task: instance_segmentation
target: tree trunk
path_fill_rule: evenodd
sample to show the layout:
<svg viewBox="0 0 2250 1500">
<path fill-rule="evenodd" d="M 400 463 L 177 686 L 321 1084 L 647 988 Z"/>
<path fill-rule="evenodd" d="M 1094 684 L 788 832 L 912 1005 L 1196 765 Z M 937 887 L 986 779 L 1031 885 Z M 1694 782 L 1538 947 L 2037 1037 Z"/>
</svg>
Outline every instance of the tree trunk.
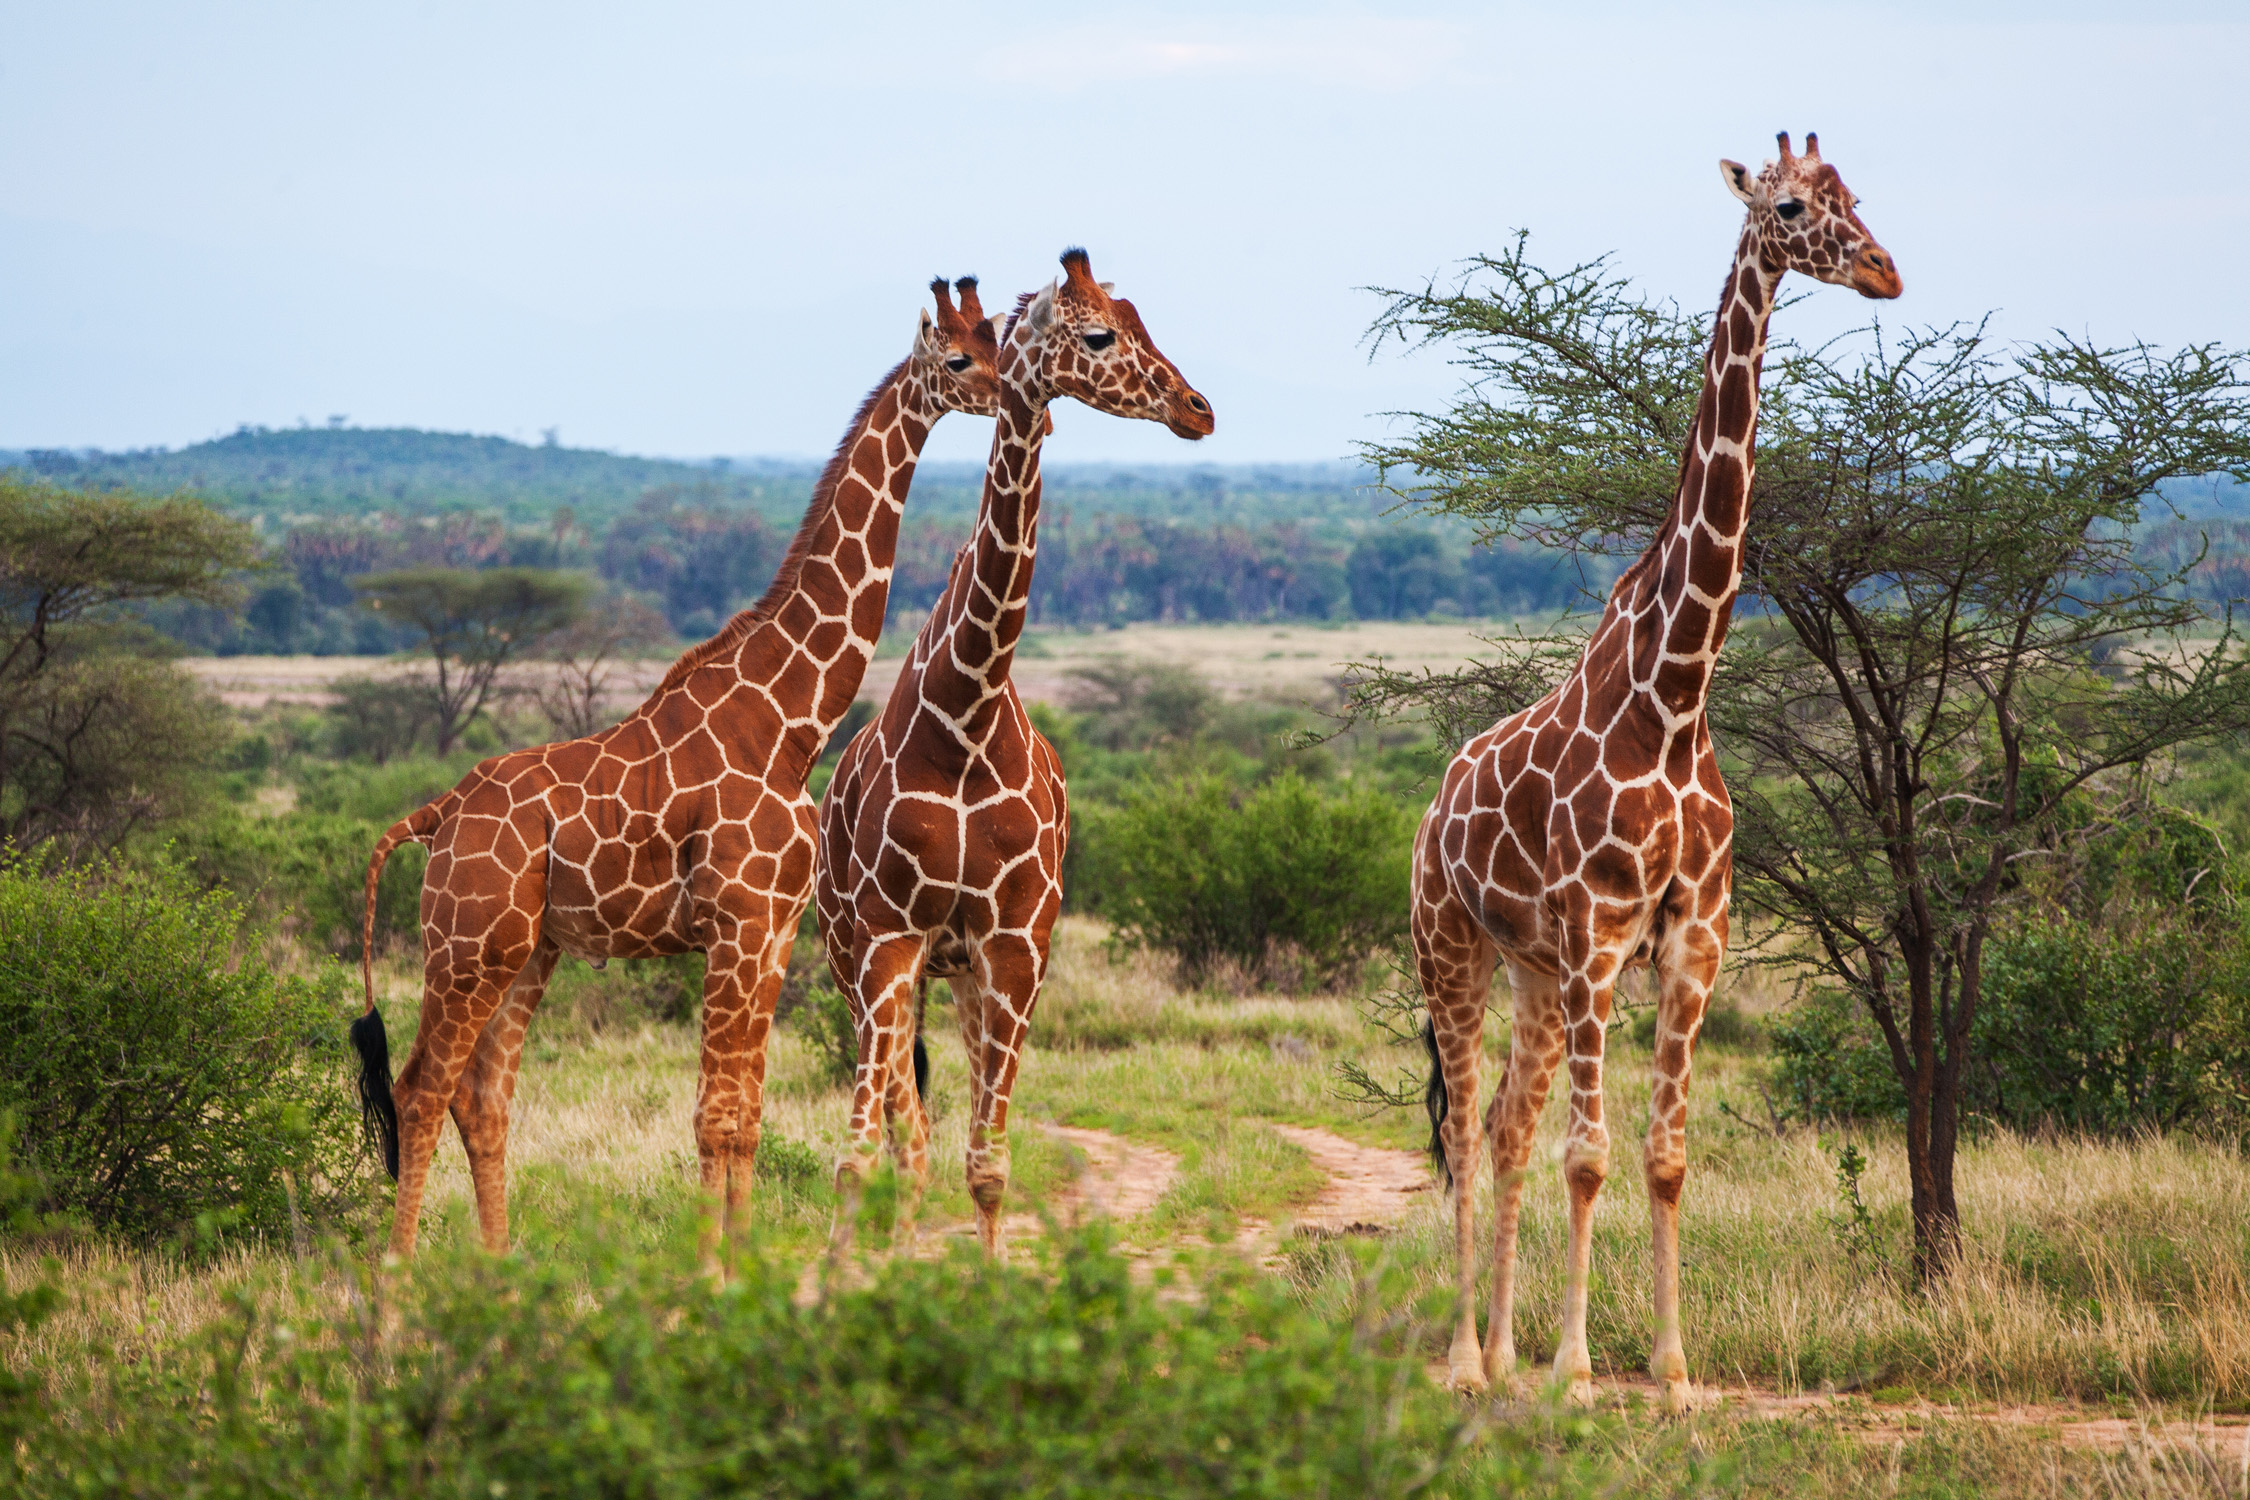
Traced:
<svg viewBox="0 0 2250 1500">
<path fill-rule="evenodd" d="M 1933 945 L 1910 941 L 1902 945 L 1908 975 L 1910 1076 L 1903 1078 L 1908 1098 L 1907 1149 L 1911 1189 L 1914 1270 L 1917 1282 L 1927 1285 L 1950 1271 L 1958 1241 L 1959 1214 L 1954 1187 L 1954 1164 L 1958 1122 L 1958 1064 L 1966 1049 L 1956 1043 L 1947 1048 L 1947 1067 L 1939 1064 Z"/>
</svg>

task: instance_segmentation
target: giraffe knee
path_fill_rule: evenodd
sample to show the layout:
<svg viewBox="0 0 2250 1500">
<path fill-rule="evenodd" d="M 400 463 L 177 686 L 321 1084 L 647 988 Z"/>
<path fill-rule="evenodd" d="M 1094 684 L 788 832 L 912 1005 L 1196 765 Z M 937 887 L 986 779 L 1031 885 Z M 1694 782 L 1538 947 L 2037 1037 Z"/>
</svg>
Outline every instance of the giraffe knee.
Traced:
<svg viewBox="0 0 2250 1500">
<path fill-rule="evenodd" d="M 1651 1199 L 1668 1207 L 1676 1207 L 1682 1194 L 1687 1166 L 1684 1152 L 1671 1143 L 1651 1141 L 1644 1154 L 1644 1174 Z"/>
<path fill-rule="evenodd" d="M 1598 1193 L 1606 1180 L 1609 1164 L 1606 1144 L 1573 1143 L 1566 1151 L 1564 1161 L 1564 1177 L 1574 1198 L 1579 1202 L 1589 1201 Z"/>
</svg>

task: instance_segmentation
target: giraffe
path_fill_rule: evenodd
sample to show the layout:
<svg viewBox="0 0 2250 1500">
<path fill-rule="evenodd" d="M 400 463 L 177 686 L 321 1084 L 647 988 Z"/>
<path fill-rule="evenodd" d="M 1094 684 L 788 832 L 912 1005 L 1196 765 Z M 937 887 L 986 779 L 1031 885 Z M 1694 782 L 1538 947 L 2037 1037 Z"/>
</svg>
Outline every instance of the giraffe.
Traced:
<svg viewBox="0 0 2250 1500">
<path fill-rule="evenodd" d="M 967 1177 L 984 1250 L 1002 1254 L 999 1209 L 1008 1178 L 1007 1106 L 1061 902 L 1060 872 L 1067 835 L 1067 792 L 1054 750 L 1032 727 L 1010 674 L 1035 564 L 1042 441 L 1052 426 L 1049 404 L 1065 395 L 1112 415 L 1157 421 L 1191 441 L 1213 431 L 1213 411 L 1153 343 L 1133 306 L 1094 280 L 1085 251 L 1072 248 L 1060 258 L 1066 275 L 1020 301 L 1002 338 L 1000 410 L 977 522 L 881 713 L 846 748 L 823 803 L 815 895 L 831 970 L 851 1005 L 859 1047 L 848 1148 L 836 1171 L 841 1198 L 830 1252 L 848 1250 L 860 1188 L 889 1125 L 909 1189 L 900 1214 L 904 1238 L 927 1176 L 928 1123 L 908 1068 L 920 1021 L 914 996 L 924 975 L 951 981 L 969 1062 L 972 1092 Z"/>
<path fill-rule="evenodd" d="M 1433 1058 L 1432 1109 L 1455 1222 L 1459 1313 L 1448 1362 L 1454 1384 L 1471 1390 L 1514 1374 L 1515 1251 L 1525 1165 L 1554 1068 L 1569 1058 L 1570 1120 L 1561 1168 L 1569 1200 L 1565 1310 L 1552 1378 L 1581 1404 L 1593 1398 L 1585 1328 L 1592 1211 L 1609 1163 L 1601 1095 L 1604 1028 L 1620 972 L 1652 963 L 1659 990 L 1652 1117 L 1642 1159 L 1651 1208 L 1657 1331 L 1649 1366 L 1672 1410 L 1692 1401 L 1678 1318 L 1678 1205 L 1685 1174 L 1685 1112 L 1693 1045 L 1726 948 L 1732 812 L 1705 718 L 1706 695 L 1738 588 L 1751 489 L 1760 369 L 1777 286 L 1790 269 L 1882 299 L 1901 292 L 1895 264 L 1856 216 L 1855 200 L 1809 134 L 1801 157 L 1782 133 L 1779 158 L 1758 174 L 1723 160 L 1722 177 L 1749 210 L 1724 288 L 1672 508 L 1650 549 L 1618 579 L 1578 663 L 1547 697 L 1468 742 L 1451 763 L 1418 832 L 1413 855 L 1411 927 Z M 1495 960 L 1506 964 L 1514 1010 L 1507 1065 L 1488 1117 L 1497 1208 L 1488 1341 L 1479 1349 L 1474 1302 L 1474 1165 L 1481 1037 Z"/>
<path fill-rule="evenodd" d="M 772 1011 L 811 880 L 817 823 L 805 785 L 814 762 L 855 696 L 882 629 L 903 505 L 924 440 L 946 411 L 992 415 L 998 399 L 996 334 L 965 277 L 957 310 L 942 279 L 932 282 L 938 317 L 922 312 L 911 352 L 866 398 L 819 481 L 791 546 L 765 596 L 679 659 L 644 704 L 620 724 L 589 737 L 518 751 L 481 762 L 453 789 L 390 828 L 377 843 L 367 867 L 364 974 L 369 1008 L 352 1029 L 368 1118 L 398 1186 L 391 1249 L 411 1256 L 431 1157 L 449 1105 L 470 1160 L 483 1244 L 494 1253 L 507 1248 L 506 1143 L 509 1109 L 529 1020 L 562 953 L 594 963 L 702 950 L 707 959 L 694 1131 L 704 1195 L 720 1209 L 703 1230 L 703 1262 L 714 1270 L 721 1223 L 731 1241 L 746 1223 Z M 426 979 L 420 1027 L 393 1091 L 382 1019 L 373 1002 L 372 944 L 376 882 L 390 850 L 409 839 L 432 849 L 420 900 Z"/>
</svg>

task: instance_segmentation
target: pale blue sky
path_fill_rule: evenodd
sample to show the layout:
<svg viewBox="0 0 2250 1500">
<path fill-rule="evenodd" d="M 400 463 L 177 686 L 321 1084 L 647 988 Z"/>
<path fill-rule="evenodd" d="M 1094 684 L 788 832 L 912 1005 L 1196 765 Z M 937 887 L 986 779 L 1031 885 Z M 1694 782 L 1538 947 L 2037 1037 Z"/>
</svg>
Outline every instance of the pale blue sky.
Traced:
<svg viewBox="0 0 2250 1500">
<path fill-rule="evenodd" d="M 1554 262 L 1614 249 L 1623 269 L 1699 308 L 1716 295 L 1740 214 L 1713 163 L 1770 155 L 1773 131 L 1817 129 L 1908 284 L 1888 316 L 1927 323 L 2003 309 L 2002 331 L 2250 343 L 2250 28 L 2241 5 L 1116 5 L 358 4 L 73 4 L 0 12 L 0 446 L 185 444 L 248 422 L 409 424 L 672 455 L 825 453 L 865 387 L 904 352 L 927 277 L 977 272 L 994 302 L 1046 280 L 1063 245 L 1082 242 L 1218 412 L 1219 435 L 1194 449 L 1147 425 L 1064 411 L 1052 460 L 1331 459 L 1381 428 L 1378 411 L 1441 401 L 1453 382 L 1439 360 L 1364 357 L 1369 284 L 1410 284 L 1525 227 Z M 1854 325 L 1868 305 L 1824 288 L 1777 330 L 1805 339 Z M 981 456 L 988 427 L 959 417 L 940 430 L 939 456 Z"/>
</svg>

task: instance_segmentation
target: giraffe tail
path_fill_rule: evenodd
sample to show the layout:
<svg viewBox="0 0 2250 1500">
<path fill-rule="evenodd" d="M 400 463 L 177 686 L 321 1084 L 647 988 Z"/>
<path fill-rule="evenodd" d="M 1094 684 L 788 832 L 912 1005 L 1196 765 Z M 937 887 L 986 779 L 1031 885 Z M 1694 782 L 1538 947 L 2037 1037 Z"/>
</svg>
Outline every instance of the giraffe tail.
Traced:
<svg viewBox="0 0 2250 1500">
<path fill-rule="evenodd" d="M 917 986 L 918 991 L 912 1054 L 912 1065 L 917 1099 L 926 1103 L 930 1065 L 923 1035 L 923 1026 L 927 1001 L 927 974 L 918 977 Z"/>
<path fill-rule="evenodd" d="M 373 989 L 372 962 L 378 881 L 387 856 L 402 842 L 427 840 L 443 818 L 438 803 L 431 803 L 393 825 L 376 843 L 365 876 L 362 967 L 367 1009 L 349 1028 L 349 1039 L 361 1062 L 357 1083 L 368 1145 L 379 1151 L 389 1176 L 395 1181 L 399 1174 L 399 1122 L 392 1084 L 386 1028 Z"/>
<path fill-rule="evenodd" d="M 1431 1124 L 1431 1133 L 1428 1149 L 1438 1172 L 1450 1190 L 1453 1180 L 1449 1162 L 1444 1149 L 1443 1126 L 1449 1114 L 1450 1102 L 1443 1072 L 1441 1055 L 1434 1029 L 1434 1020 L 1427 1020 L 1421 1038 L 1431 1061 L 1431 1070 L 1425 1093 L 1425 1105 Z"/>
</svg>

